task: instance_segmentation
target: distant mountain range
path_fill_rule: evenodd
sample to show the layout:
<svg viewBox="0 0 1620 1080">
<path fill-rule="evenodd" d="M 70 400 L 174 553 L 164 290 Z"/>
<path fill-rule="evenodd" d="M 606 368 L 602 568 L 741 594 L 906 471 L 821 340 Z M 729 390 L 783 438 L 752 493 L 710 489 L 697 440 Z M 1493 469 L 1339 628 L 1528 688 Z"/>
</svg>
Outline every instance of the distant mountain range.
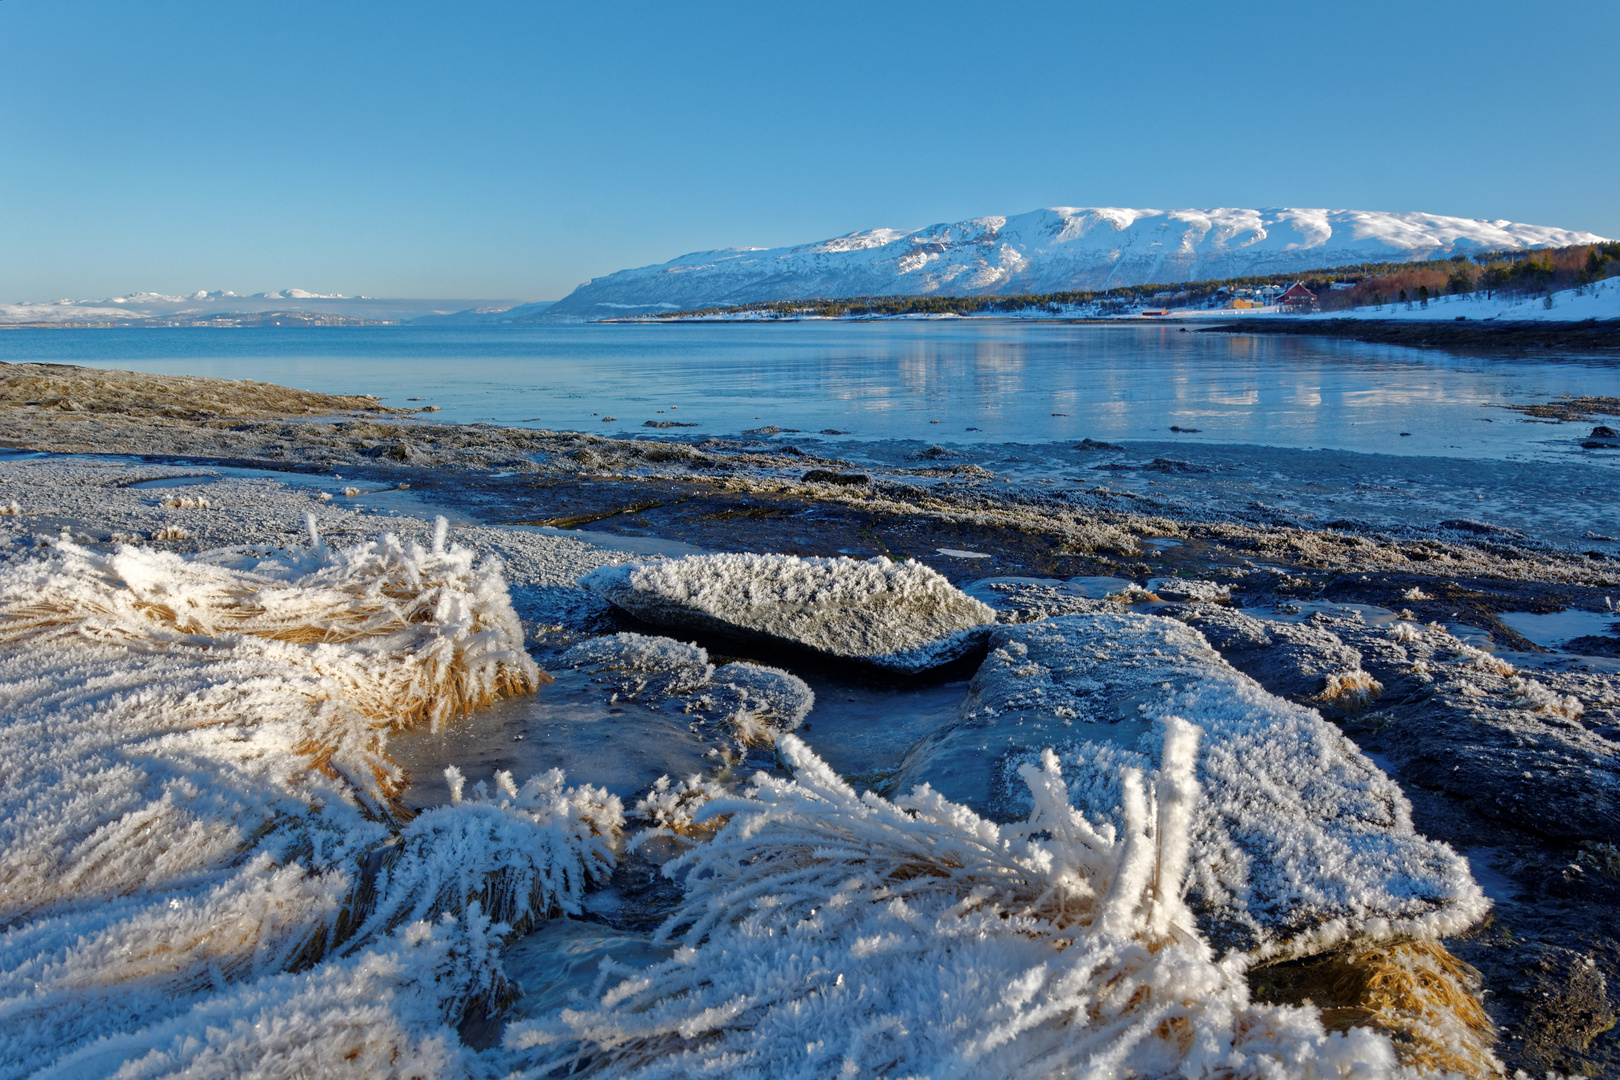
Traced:
<svg viewBox="0 0 1620 1080">
<path fill-rule="evenodd" d="M 183 296 L 144 291 L 110 299 L 88 300 L 61 299 L 0 305 L 0 324 L 185 325 L 334 325 L 361 323 L 392 323 L 470 325 L 513 320 L 510 314 L 527 315 L 544 310 L 545 304 L 521 304 L 515 300 L 436 299 L 392 299 L 312 293 L 298 288 L 243 296 L 228 291 L 198 292 Z"/>
<path fill-rule="evenodd" d="M 594 279 L 542 311 L 511 311 L 504 317 L 517 320 L 589 320 L 773 300 L 906 294 L 997 295 L 1069 291 L 1283 273 L 1372 262 L 1426 260 L 1455 254 L 1601 242 L 1596 234 L 1558 228 L 1417 213 L 1285 208 L 1276 209 L 1150 210 L 1058 207 L 1007 217 L 991 216 L 908 231 L 875 229 L 795 247 L 717 249 Z"/>
</svg>

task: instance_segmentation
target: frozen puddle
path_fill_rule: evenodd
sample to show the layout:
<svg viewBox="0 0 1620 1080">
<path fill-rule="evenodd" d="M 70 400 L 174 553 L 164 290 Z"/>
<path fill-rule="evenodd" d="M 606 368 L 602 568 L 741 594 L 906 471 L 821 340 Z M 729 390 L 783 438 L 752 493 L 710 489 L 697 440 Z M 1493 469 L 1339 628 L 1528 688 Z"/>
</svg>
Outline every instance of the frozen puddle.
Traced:
<svg viewBox="0 0 1620 1080">
<path fill-rule="evenodd" d="M 629 802 L 665 774 L 675 781 L 696 773 L 711 777 L 735 760 L 698 732 L 678 697 L 651 704 L 621 698 L 617 701 L 585 671 L 564 669 L 532 696 L 499 701 L 434 733 L 420 728 L 391 735 L 387 753 L 411 776 L 405 801 L 420 808 L 452 801 L 444 770 L 454 764 L 472 785 L 505 770 L 520 778 L 561 767 L 572 782 L 597 784 Z M 810 674 L 806 680 L 815 691 L 817 701 L 799 734 L 835 771 L 865 786 L 874 786 L 894 772 L 910 746 L 954 719 L 966 694 L 966 681 L 920 686 L 884 686 Z M 731 770 L 744 776 L 771 764 L 769 749 L 751 755 Z"/>
<path fill-rule="evenodd" d="M 903 688 L 854 684 L 810 677 L 808 681 L 817 694 L 817 704 L 797 734 L 831 767 L 845 777 L 874 787 L 896 769 L 912 744 L 954 720 L 967 692 L 967 681 Z"/>
<path fill-rule="evenodd" d="M 1079 576 L 1068 578 L 1021 576 L 996 576 L 977 580 L 962 586 L 963 592 L 994 607 L 1007 593 L 1025 586 L 1048 588 L 1060 593 L 1086 599 L 1102 599 L 1136 586 L 1137 582 L 1127 579 L 1104 576 Z"/>
<path fill-rule="evenodd" d="M 945 548 L 936 548 L 937 553 L 948 557 L 974 560 L 992 558 L 991 554 L 964 550 Z"/>
<path fill-rule="evenodd" d="M 1543 648 L 1560 648 L 1575 638 L 1620 634 L 1620 613 L 1567 610 L 1548 614 L 1520 612 L 1501 613 L 1498 619 L 1517 633 Z"/>
<path fill-rule="evenodd" d="M 136 482 L 128 485 L 130 489 L 146 489 L 169 488 L 199 486 L 214 483 L 219 477 L 212 475 L 198 475 L 194 476 L 180 476 L 166 477 Z"/>
<path fill-rule="evenodd" d="M 1339 618 L 1360 618 L 1367 626 L 1380 627 L 1393 625 L 1398 619 L 1391 609 L 1378 606 L 1352 603 L 1335 603 L 1312 601 L 1294 601 L 1279 605 L 1243 609 L 1245 614 L 1272 622 L 1305 623 L 1318 613 Z"/>
<path fill-rule="evenodd" d="M 419 728 L 390 736 L 388 755 L 409 773 L 411 782 L 404 798 L 415 807 L 442 805 L 452 801 L 444 769 L 454 764 L 467 778 L 469 785 L 488 780 L 499 770 L 525 777 L 560 767 L 574 783 L 591 782 L 625 799 L 648 788 L 662 775 L 678 778 L 706 772 L 722 762 L 717 751 L 691 730 L 691 720 L 676 698 L 654 705 L 624 700 L 609 702 L 609 694 L 584 671 L 563 670 L 533 695 L 499 701 L 444 726 L 438 733 Z"/>
</svg>

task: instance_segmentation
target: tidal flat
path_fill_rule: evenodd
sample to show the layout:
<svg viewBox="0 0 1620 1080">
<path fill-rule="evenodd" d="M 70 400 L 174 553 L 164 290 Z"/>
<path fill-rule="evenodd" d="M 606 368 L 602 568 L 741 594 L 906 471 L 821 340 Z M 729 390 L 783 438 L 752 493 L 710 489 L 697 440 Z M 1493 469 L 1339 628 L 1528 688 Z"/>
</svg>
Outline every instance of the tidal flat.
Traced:
<svg viewBox="0 0 1620 1080">
<path fill-rule="evenodd" d="M 1267 953 L 1223 917 L 1213 884 L 1193 900 L 1201 934 L 1229 949 L 1257 951 L 1246 980 L 1255 1001 L 1322 1006 L 1329 1030 L 1383 1030 L 1411 1063 L 1602 1074 L 1620 1066 L 1614 1023 L 1620 973 L 1620 739 L 1620 528 L 1612 469 L 1562 460 L 1489 461 L 1166 440 L 962 443 L 883 438 L 854 444 L 773 425 L 719 435 L 621 437 L 446 421 L 374 400 L 50 365 L 0 367 L 0 497 L 8 567 L 27 567 L 64 545 L 109 558 L 128 544 L 185 557 L 228 549 L 245 559 L 392 534 L 426 544 L 443 516 L 449 541 L 500 559 L 521 646 L 554 680 L 439 725 L 394 732 L 374 752 L 401 775 L 374 795 L 404 822 L 454 801 L 450 765 L 477 782 L 565 766 L 569 783 L 593 785 L 656 822 L 660 775 L 728 788 L 758 771 L 784 780 L 809 767 L 774 748 L 770 718 L 794 714 L 787 689 L 728 699 L 715 673 L 734 663 L 785 674 L 815 696 L 804 715 L 777 722 L 857 790 L 890 799 L 922 766 L 915 749 L 994 695 L 981 666 L 994 643 L 924 674 L 898 674 L 740 632 L 673 630 L 643 622 L 578 582 L 600 567 L 725 552 L 919 562 L 991 609 L 997 635 L 1069 618 L 1122 619 L 1116 631 L 1192 630 L 1212 652 L 1198 663 L 1231 665 L 1283 707 L 1313 711 L 1397 786 L 1389 819 L 1461 854 L 1489 902 L 1489 914 L 1425 932 L 1325 934 Z M 616 852 L 612 869 L 579 890 L 568 920 L 532 919 L 507 947 L 509 988 L 451 1016 L 468 1051 L 497 1055 L 506 1023 L 542 1024 L 545 1004 L 590 987 L 585 956 L 663 956 L 650 933 L 679 904 L 680 884 L 657 874 L 670 855 L 652 843 Z M 1387 1000 L 1373 976 L 1398 969 L 1482 1005 L 1486 1021 L 1426 1020 L 1411 999 Z M 625 635 L 681 643 L 609 662 L 583 645 Z M 1568 455 L 1605 453 L 1578 445 L 1614 415 L 1588 411 L 1563 420 Z M 999 787 L 977 809 L 1000 822 L 1015 818 Z M 41 1068 L 67 1051 L 45 1040 L 19 1059 Z M 1092 656 L 1116 647 L 1073 631 L 1069 646 Z M 1031 725 L 1075 718 L 1026 701 Z M 52 1006 L 18 990 L 18 1007 L 47 1021 Z M 1147 645 L 1109 661 L 1151 666 Z M 154 1017 L 90 1031 L 139 1033 Z M 664 816 L 672 838 L 688 826 Z"/>
</svg>

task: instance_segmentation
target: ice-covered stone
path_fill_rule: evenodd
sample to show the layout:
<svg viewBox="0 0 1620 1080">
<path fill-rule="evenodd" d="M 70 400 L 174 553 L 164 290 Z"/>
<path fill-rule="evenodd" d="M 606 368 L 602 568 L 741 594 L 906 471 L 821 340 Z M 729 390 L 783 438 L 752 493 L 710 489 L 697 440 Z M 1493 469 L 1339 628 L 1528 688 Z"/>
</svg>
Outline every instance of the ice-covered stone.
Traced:
<svg viewBox="0 0 1620 1080">
<path fill-rule="evenodd" d="M 901 672 L 923 671 L 961 657 L 981 641 L 985 626 L 996 619 L 992 608 L 963 594 L 939 573 L 915 561 L 895 562 L 883 557 L 862 561 L 846 558 L 804 558 L 784 555 L 720 554 L 603 568 L 586 576 L 580 583 L 635 617 L 651 623 L 799 646 L 839 659 L 859 661 Z"/>
<path fill-rule="evenodd" d="M 1097 612 L 993 630 L 990 654 L 972 684 L 958 721 L 914 746 L 891 788 L 900 792 L 926 782 L 943 795 L 1006 821 L 1023 816 L 1030 806 L 1017 769 L 1051 746 L 1060 753 L 1074 805 L 1093 815 L 1118 816 L 1120 765 L 1152 768 L 1161 751 L 1166 719 L 1179 716 L 1203 729 L 1196 771 L 1204 792 L 1194 828 L 1190 896 L 1203 931 L 1215 945 L 1271 956 L 1309 953 L 1349 937 L 1455 934 L 1481 917 L 1489 905 L 1461 856 L 1414 831 L 1408 802 L 1396 785 L 1316 712 L 1279 699 L 1224 662 L 1196 631 L 1171 618 Z"/>
<path fill-rule="evenodd" d="M 1353 680 L 1362 667 L 1360 651 L 1346 645 L 1333 631 L 1315 622 L 1296 623 L 1267 621 L 1224 606 L 1200 605 L 1166 612 L 1196 628 L 1225 660 L 1275 693 L 1296 701 L 1311 699 L 1327 704 L 1323 697 L 1337 681 Z"/>
<path fill-rule="evenodd" d="M 1146 590 L 1168 601 L 1222 602 L 1230 599 L 1230 587 L 1209 581 L 1168 577 L 1151 578 L 1146 584 Z"/>
<path fill-rule="evenodd" d="M 613 697 L 655 703 L 666 698 L 678 699 L 685 712 L 716 723 L 730 724 L 745 742 L 770 744 L 772 732 L 796 730 L 814 706 L 815 694 L 803 680 L 781 669 L 747 662 L 734 662 L 715 668 L 702 647 L 665 638 L 625 632 L 583 641 L 561 656 L 561 665 L 589 671 L 598 682 L 614 686 Z"/>
</svg>

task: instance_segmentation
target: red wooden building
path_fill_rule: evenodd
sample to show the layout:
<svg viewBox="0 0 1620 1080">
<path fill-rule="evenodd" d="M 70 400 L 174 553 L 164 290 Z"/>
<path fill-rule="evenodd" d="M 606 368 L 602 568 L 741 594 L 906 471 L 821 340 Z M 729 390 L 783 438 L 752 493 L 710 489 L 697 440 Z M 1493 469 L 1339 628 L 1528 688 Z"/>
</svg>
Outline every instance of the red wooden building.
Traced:
<svg viewBox="0 0 1620 1080">
<path fill-rule="evenodd" d="M 1302 283 L 1296 282 L 1279 297 L 1277 302 L 1284 312 L 1303 313 L 1316 310 L 1317 304 L 1317 299 L 1316 295 L 1304 287 Z"/>
</svg>

